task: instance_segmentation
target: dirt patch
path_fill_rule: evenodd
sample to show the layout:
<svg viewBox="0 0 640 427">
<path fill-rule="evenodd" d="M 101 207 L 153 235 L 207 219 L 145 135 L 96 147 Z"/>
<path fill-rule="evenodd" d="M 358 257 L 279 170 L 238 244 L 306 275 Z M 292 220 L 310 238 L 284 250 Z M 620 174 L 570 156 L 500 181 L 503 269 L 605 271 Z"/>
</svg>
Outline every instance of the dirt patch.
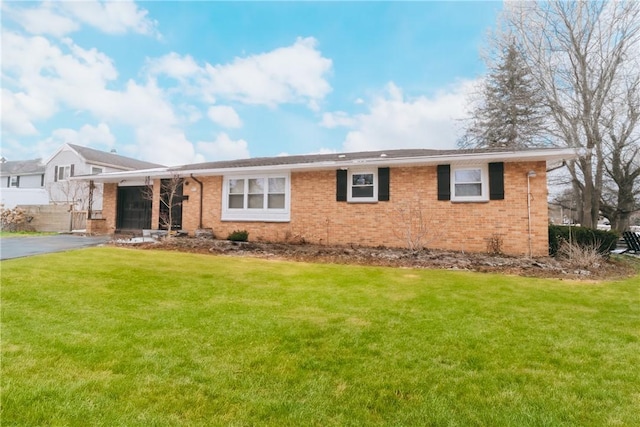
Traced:
<svg viewBox="0 0 640 427">
<path fill-rule="evenodd" d="M 290 244 L 255 242 L 234 242 L 201 238 L 180 237 L 178 238 L 166 239 L 153 243 L 141 243 L 134 246 L 143 249 L 155 249 L 207 254 L 222 254 L 234 256 L 250 256 L 258 258 L 291 260 L 295 261 L 411 268 L 422 268 L 492 272 L 523 276 L 586 280 L 601 280 L 628 277 L 637 273 L 630 264 L 612 259 L 603 259 L 601 263 L 584 268 L 578 268 L 569 260 L 559 260 L 551 257 L 539 258 L 530 258 L 436 250 L 411 251 L 406 249 L 335 246 L 304 244 Z M 126 245 L 123 241 L 113 240 L 112 245 Z"/>
</svg>

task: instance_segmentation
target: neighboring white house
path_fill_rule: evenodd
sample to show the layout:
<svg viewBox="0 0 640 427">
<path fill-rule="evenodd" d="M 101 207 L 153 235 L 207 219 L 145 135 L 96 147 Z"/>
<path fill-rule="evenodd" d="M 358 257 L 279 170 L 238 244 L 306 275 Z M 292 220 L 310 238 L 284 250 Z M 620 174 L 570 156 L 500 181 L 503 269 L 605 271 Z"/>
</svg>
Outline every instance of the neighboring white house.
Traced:
<svg viewBox="0 0 640 427">
<path fill-rule="evenodd" d="M 12 161 L 7 161 L 3 158 L 0 164 L 0 188 L 44 188 L 44 184 L 45 166 L 40 159 Z"/>
<path fill-rule="evenodd" d="M 58 204 L 73 204 L 76 210 L 88 210 L 90 198 L 89 184 L 85 182 L 68 180 L 69 176 L 92 175 L 109 172 L 126 171 L 159 167 L 159 165 L 119 155 L 114 152 L 106 152 L 82 146 L 67 143 L 62 146 L 45 162 L 44 185 L 48 191 L 51 203 Z M 92 194 L 91 210 L 96 211 L 102 210 L 102 184 L 96 184 Z"/>
<path fill-rule="evenodd" d="M 5 161 L 4 157 L 0 163 L 0 202 L 4 208 L 12 209 L 17 205 L 47 205 L 49 202 L 49 197 L 45 187 L 45 166 L 40 159 L 15 161 Z"/>
</svg>

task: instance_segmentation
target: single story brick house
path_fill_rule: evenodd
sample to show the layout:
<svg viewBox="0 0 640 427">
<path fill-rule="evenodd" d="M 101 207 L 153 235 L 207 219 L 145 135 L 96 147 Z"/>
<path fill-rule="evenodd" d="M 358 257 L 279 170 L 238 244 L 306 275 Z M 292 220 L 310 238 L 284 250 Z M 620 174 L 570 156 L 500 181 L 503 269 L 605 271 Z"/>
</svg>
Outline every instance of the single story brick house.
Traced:
<svg viewBox="0 0 640 427">
<path fill-rule="evenodd" d="M 75 178 L 104 183 L 103 219 L 92 221 L 87 231 L 114 233 L 121 230 L 159 229 L 162 208 L 160 187 L 163 180 L 180 177 L 183 183 L 179 197 L 182 203 L 174 209 L 174 226 L 192 235 L 199 229 L 212 229 L 216 236 L 223 239 L 233 230 L 248 230 L 250 239 L 276 242 L 297 241 L 325 244 L 404 247 L 420 239 L 420 246 L 461 251 L 486 252 L 489 243 L 498 241 L 504 254 L 546 256 L 548 252 L 548 217 L 546 172 L 549 165 L 575 158 L 578 154 L 572 149 L 545 148 L 520 150 L 496 149 L 452 150 L 409 149 L 345 153 L 286 156 L 224 161 L 103 174 Z"/>
</svg>

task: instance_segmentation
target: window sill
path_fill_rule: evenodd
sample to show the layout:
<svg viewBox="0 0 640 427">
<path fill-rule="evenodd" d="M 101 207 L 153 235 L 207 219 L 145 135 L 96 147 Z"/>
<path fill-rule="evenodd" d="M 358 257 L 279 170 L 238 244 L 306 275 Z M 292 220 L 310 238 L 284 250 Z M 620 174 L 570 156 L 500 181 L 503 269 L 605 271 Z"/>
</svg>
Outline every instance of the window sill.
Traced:
<svg viewBox="0 0 640 427">
<path fill-rule="evenodd" d="M 456 200 L 452 199 L 451 202 L 452 203 L 489 203 L 490 200 L 488 199 L 468 200 L 460 199 Z"/>
<path fill-rule="evenodd" d="M 374 199 L 366 199 L 362 200 L 354 199 L 350 199 L 346 201 L 348 202 L 346 203 L 355 204 L 374 204 L 378 203 L 378 200 Z"/>
<path fill-rule="evenodd" d="M 264 213 L 242 212 L 223 212 L 221 216 L 221 221 L 226 222 L 290 222 L 290 213 Z"/>
</svg>

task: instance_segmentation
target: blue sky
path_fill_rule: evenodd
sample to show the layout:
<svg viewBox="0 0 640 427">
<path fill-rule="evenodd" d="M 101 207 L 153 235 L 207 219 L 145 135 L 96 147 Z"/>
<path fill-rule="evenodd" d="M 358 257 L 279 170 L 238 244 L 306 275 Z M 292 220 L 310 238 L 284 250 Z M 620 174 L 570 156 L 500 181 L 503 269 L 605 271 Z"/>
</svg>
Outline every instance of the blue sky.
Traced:
<svg viewBox="0 0 640 427">
<path fill-rule="evenodd" d="M 129 2 L 102 2 L 90 0 L 79 2 L 2 2 L 2 157 L 14 160 L 48 156 L 66 141 L 170 165 L 248 157 L 399 148 L 453 148 L 460 133 L 470 93 L 485 70 L 479 52 L 503 5 L 499 2 Z"/>
</svg>

